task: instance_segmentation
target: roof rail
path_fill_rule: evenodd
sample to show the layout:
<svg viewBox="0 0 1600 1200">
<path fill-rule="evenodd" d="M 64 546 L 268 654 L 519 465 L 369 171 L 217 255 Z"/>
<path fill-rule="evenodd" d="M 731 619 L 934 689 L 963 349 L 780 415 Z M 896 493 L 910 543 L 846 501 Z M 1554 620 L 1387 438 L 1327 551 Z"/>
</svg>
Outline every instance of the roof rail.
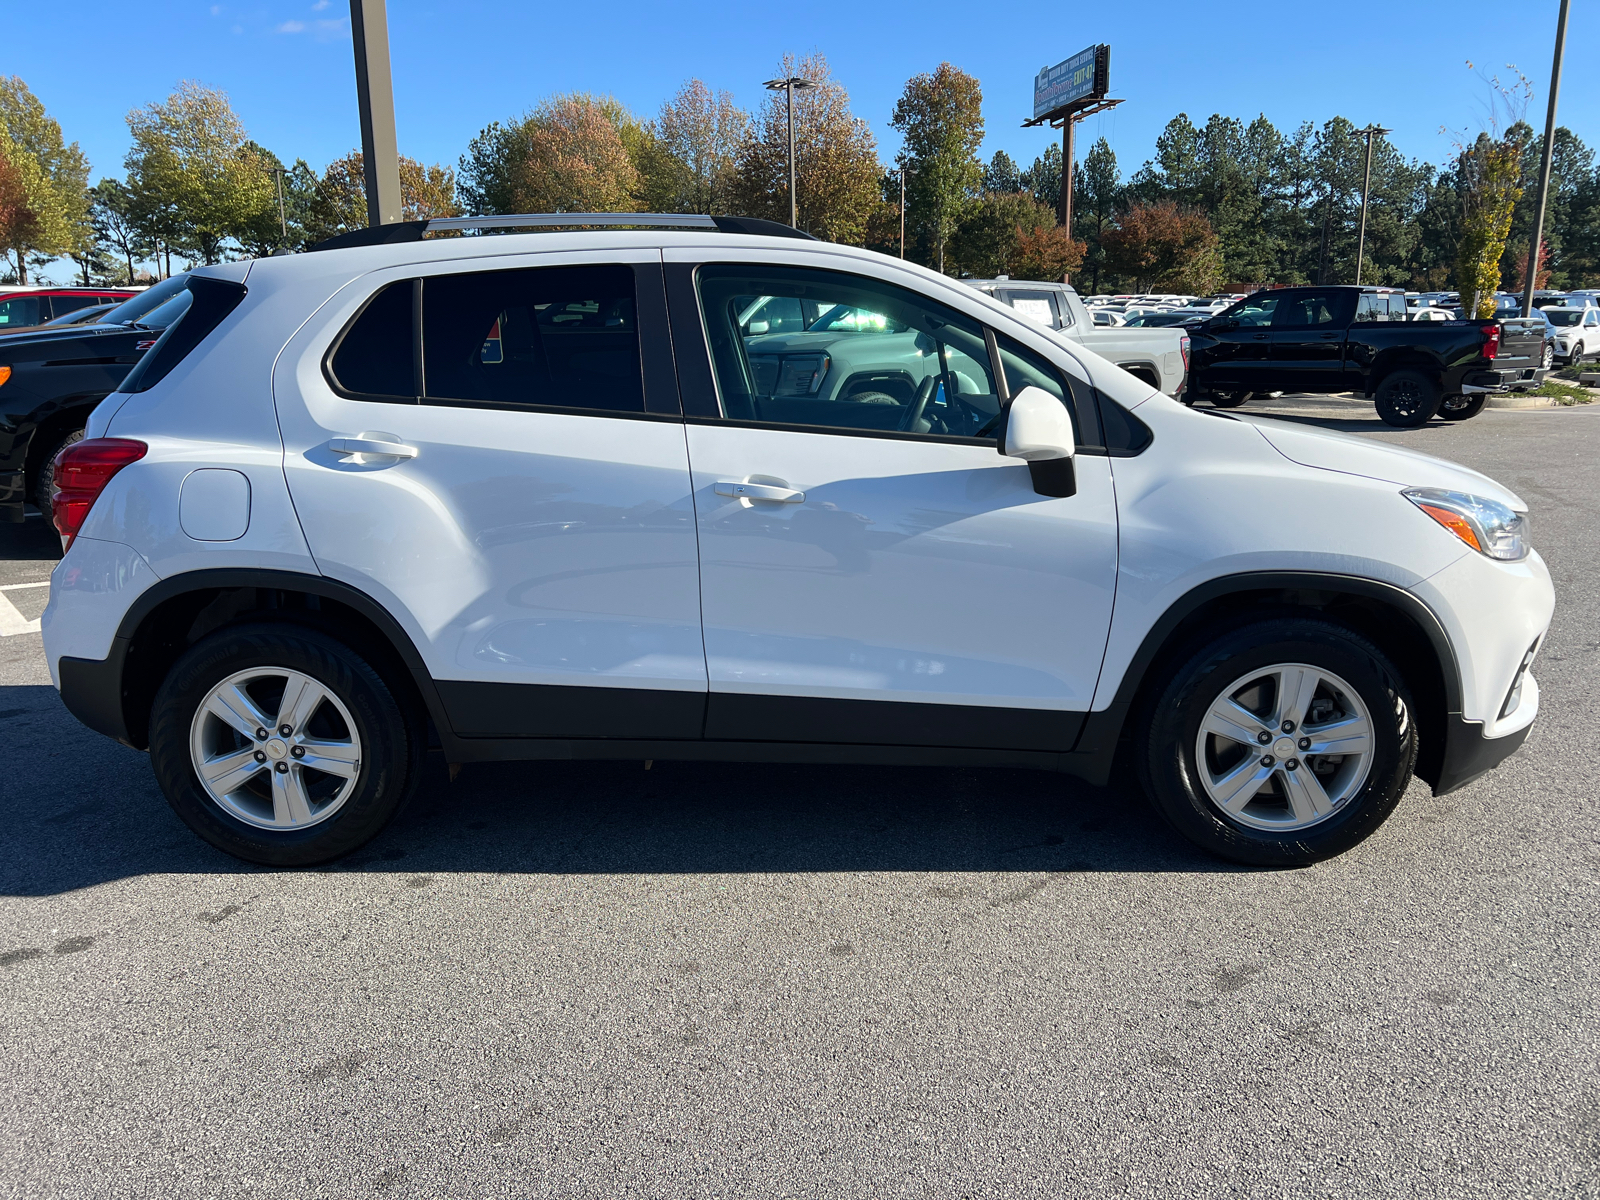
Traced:
<svg viewBox="0 0 1600 1200">
<path fill-rule="evenodd" d="M 777 222 L 751 217 L 694 214 L 625 213 L 548 213 L 439 218 L 395 223 L 348 231 L 318 242 L 308 249 L 315 251 L 421 241 L 426 233 L 449 231 L 478 232 L 503 229 L 581 227 L 699 229 L 741 234 L 818 240 L 811 235 Z"/>
</svg>

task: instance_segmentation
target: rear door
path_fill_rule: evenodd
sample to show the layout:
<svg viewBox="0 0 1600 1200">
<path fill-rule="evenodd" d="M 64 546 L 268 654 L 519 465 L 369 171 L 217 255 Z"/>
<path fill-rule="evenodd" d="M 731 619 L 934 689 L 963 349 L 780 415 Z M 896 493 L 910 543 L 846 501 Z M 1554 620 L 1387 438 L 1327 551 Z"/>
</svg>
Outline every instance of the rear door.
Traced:
<svg viewBox="0 0 1600 1200">
<path fill-rule="evenodd" d="M 1308 288 L 1294 291 L 1276 309 L 1271 328 L 1273 390 L 1319 392 L 1344 390 L 1344 338 L 1355 314 L 1354 291 L 1347 289 Z M 1367 292 L 1361 299 L 1379 302 L 1363 311 L 1365 321 L 1388 321 L 1387 308 L 1378 295 Z"/>
<path fill-rule="evenodd" d="M 455 732 L 461 736 L 628 737 L 698 738 L 706 688 L 690 478 L 666 328 L 658 250 L 604 255 L 530 255 L 387 270 L 352 283 L 289 343 L 274 380 L 290 492 L 320 570 L 371 595 L 407 627 L 437 682 Z"/>
</svg>

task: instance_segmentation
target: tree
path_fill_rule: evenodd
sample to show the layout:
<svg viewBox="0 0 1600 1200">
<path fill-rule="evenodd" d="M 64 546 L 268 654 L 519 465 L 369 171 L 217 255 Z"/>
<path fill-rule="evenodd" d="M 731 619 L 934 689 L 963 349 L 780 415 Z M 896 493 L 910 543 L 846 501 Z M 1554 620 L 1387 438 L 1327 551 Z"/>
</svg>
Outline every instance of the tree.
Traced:
<svg viewBox="0 0 1600 1200">
<path fill-rule="evenodd" d="M 42 218 L 35 203 L 39 190 L 39 173 L 36 161 L 20 151 L 0 127 L 0 251 L 17 256 L 19 270 L 14 274 L 18 282 L 26 282 L 26 258 L 29 248 L 39 243 Z"/>
<path fill-rule="evenodd" d="M 1118 215 L 1115 226 L 1105 231 L 1102 238 L 1107 268 L 1134 281 L 1137 290 L 1145 293 L 1159 287 L 1180 288 L 1202 294 L 1212 292 L 1221 284 L 1221 266 L 1218 255 L 1216 234 L 1204 214 L 1183 208 L 1172 200 L 1150 202 L 1136 201 Z"/>
<path fill-rule="evenodd" d="M 1074 215 L 1077 233 L 1081 236 L 1085 245 L 1084 262 L 1091 273 L 1093 291 L 1099 292 L 1101 270 L 1104 262 L 1104 252 L 1101 242 L 1105 230 L 1111 225 L 1123 191 L 1120 172 L 1115 154 L 1103 136 L 1095 142 L 1081 167 L 1075 174 L 1075 194 Z"/>
<path fill-rule="evenodd" d="M 908 225 L 914 228 L 930 264 L 944 271 L 946 246 L 969 204 L 975 199 L 983 175 L 977 154 L 983 138 L 982 95 L 978 80 L 946 62 L 931 74 L 920 74 L 908 80 L 889 123 L 903 135 L 901 161 L 912 166 L 914 172 L 908 184 Z"/>
<path fill-rule="evenodd" d="M 135 262 L 153 253 L 153 248 L 139 229 L 134 218 L 132 197 L 125 185 L 116 179 L 105 178 L 92 189 L 90 215 L 97 243 L 108 257 L 122 257 L 126 267 L 126 284 L 131 286 L 135 279 Z"/>
<path fill-rule="evenodd" d="M 301 218 L 304 242 L 309 245 L 337 234 L 368 226 L 363 154 L 354 150 L 331 163 L 311 187 L 309 201 Z M 402 220 L 412 221 L 460 215 L 455 200 L 455 173 L 442 165 L 425 166 L 418 161 L 403 155 L 399 159 Z M 297 162 L 295 171 L 290 172 L 291 194 L 300 193 L 304 185 L 297 177 L 304 162 Z"/>
<path fill-rule="evenodd" d="M 0 249 L 16 256 L 18 281 L 26 284 L 29 260 L 81 251 L 89 246 L 92 235 L 88 220 L 87 182 L 89 166 L 77 143 L 65 144 L 60 126 L 19 76 L 0 77 L 0 155 L 9 164 L 10 186 L 20 201 L 6 230 Z"/>
<path fill-rule="evenodd" d="M 735 105 L 731 95 L 725 91 L 714 94 L 699 78 L 687 81 L 672 99 L 663 104 L 654 130 L 662 148 L 670 157 L 678 175 L 670 207 L 664 210 L 700 213 L 726 213 L 732 195 L 738 151 L 749 136 L 749 115 Z"/>
<path fill-rule="evenodd" d="M 1027 193 L 1014 191 L 1007 193 L 987 192 L 969 206 L 961 222 L 952 234 L 949 245 L 949 259 L 954 270 L 982 277 L 991 277 L 1009 270 L 1019 238 L 1056 225 L 1055 215 Z M 1052 278 L 1060 278 L 1058 270 Z M 1046 278 L 1042 276 L 1024 276 L 1032 278 Z"/>
<path fill-rule="evenodd" d="M 1517 200 L 1521 198 L 1520 165 L 1524 143 L 1508 135 L 1497 140 L 1484 131 L 1459 157 L 1457 173 L 1462 210 L 1461 233 L 1455 266 L 1455 277 L 1464 312 L 1480 318 L 1492 318 L 1496 310 L 1494 294 L 1501 281 L 1500 263 L 1505 249 Z"/>
<path fill-rule="evenodd" d="M 983 170 L 981 185 L 983 192 L 1002 194 L 1020 192 L 1025 190 L 1022 180 L 1022 173 L 1015 161 L 1003 150 L 997 150 Z"/>
<path fill-rule="evenodd" d="M 244 234 L 261 212 L 276 201 L 268 165 L 251 145 L 224 92 L 186 81 L 165 102 L 134 111 L 127 118 L 134 143 L 126 158 L 130 191 L 141 228 L 171 246 L 191 250 L 205 263 L 219 262 L 226 241 Z"/>
<path fill-rule="evenodd" d="M 1073 240 L 1063 227 L 1041 225 L 1030 231 L 1019 229 L 1006 263 L 1007 273 L 1013 278 L 1047 281 L 1062 280 L 1082 265 L 1085 249 L 1084 242 Z"/>
<path fill-rule="evenodd" d="M 634 212 L 641 181 L 620 127 L 625 116 L 630 126 L 638 125 L 616 101 L 578 93 L 552 97 L 510 124 L 491 123 L 472 141 L 457 170 L 463 203 L 477 213 L 602 212 Z M 628 134 L 642 141 L 632 127 Z"/>
<path fill-rule="evenodd" d="M 825 240 L 858 245 L 867 238 L 869 220 L 881 202 L 881 169 L 874 139 L 866 122 L 852 114 L 846 89 L 832 77 L 825 57 L 818 53 L 798 60 L 786 55 L 779 66 L 780 76 L 805 78 L 817 86 L 794 94 L 794 136 L 799 228 Z M 767 98 L 739 152 L 730 194 L 734 206 L 743 214 L 788 223 L 790 210 L 788 152 L 787 98 L 782 92 L 771 92 Z"/>
<path fill-rule="evenodd" d="M 1064 158 L 1062 148 L 1059 143 L 1052 143 L 1020 177 L 1022 187 L 1053 211 L 1059 211 Z"/>
</svg>

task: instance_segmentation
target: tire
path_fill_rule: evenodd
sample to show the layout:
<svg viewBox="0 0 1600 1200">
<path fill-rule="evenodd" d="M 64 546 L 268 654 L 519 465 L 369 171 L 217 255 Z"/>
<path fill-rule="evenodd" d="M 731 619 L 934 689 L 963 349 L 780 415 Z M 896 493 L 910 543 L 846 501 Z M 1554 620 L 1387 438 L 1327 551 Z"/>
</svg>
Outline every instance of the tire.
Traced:
<svg viewBox="0 0 1600 1200">
<path fill-rule="evenodd" d="M 83 439 L 85 431 L 81 427 L 60 438 L 49 450 L 48 456 L 42 460 L 39 468 L 33 501 L 48 521 L 52 515 L 51 495 L 53 491 L 54 473 L 54 460 L 61 450 Z"/>
<path fill-rule="evenodd" d="M 1418 749 L 1410 697 L 1394 667 L 1374 645 L 1342 626 L 1315 618 L 1283 617 L 1241 625 L 1215 635 L 1179 662 L 1151 698 L 1136 734 L 1135 757 L 1141 780 L 1161 813 L 1180 833 L 1210 852 L 1235 862 L 1268 867 L 1303 866 L 1341 854 L 1372 834 L 1396 806 L 1409 781 Z M 1333 724 L 1347 715 L 1365 719 L 1369 730 L 1364 747 L 1343 755 L 1306 751 L 1307 739 L 1322 736 L 1324 746 L 1338 744 Z M 1240 735 L 1237 739 L 1206 733 L 1203 728 L 1220 704 Z M 1317 679 L 1310 703 L 1303 712 L 1292 694 L 1285 708 L 1277 692 L 1298 693 L 1295 680 Z M 1347 735 L 1360 727 L 1346 724 L 1341 732 Z M 1292 736 L 1283 729 L 1282 721 L 1292 722 Z M 1226 707 L 1229 696 L 1241 707 Z"/>
<path fill-rule="evenodd" d="M 312 865 L 342 856 L 376 836 L 401 809 L 419 778 L 425 739 L 420 721 L 411 720 L 374 668 L 343 643 L 319 630 L 286 623 L 262 623 L 223 628 L 190 648 L 171 669 L 155 697 L 151 716 L 150 755 L 158 782 L 177 815 L 211 845 L 249 862 L 276 867 Z M 307 692 L 298 714 L 280 710 L 283 700 L 303 679 L 323 693 Z M 301 722 L 287 737 L 263 722 L 261 739 L 241 728 L 260 718 Z M 204 706 L 230 683 L 240 695 L 230 693 L 233 720 L 216 715 L 221 705 Z M 237 763 L 236 770 L 211 770 L 212 784 L 202 782 L 197 762 Z M 313 770 L 312 760 L 330 770 Z"/>
<path fill-rule="evenodd" d="M 1220 392 L 1214 391 L 1209 393 L 1209 397 L 1214 406 L 1220 408 L 1231 408 L 1240 406 L 1250 399 L 1253 393 L 1249 392 Z"/>
<path fill-rule="evenodd" d="M 1543 354 L 1541 362 L 1542 369 L 1549 370 L 1553 368 L 1555 359 L 1553 347 L 1547 342 Z"/>
<path fill-rule="evenodd" d="M 1374 398 L 1377 414 L 1387 424 L 1402 428 L 1416 428 L 1425 425 L 1438 411 L 1441 401 L 1440 389 L 1436 381 L 1417 371 L 1401 370 L 1386 376 L 1379 385 Z"/>
<path fill-rule="evenodd" d="M 1437 415 L 1443 419 L 1453 421 L 1463 421 L 1471 419 L 1480 413 L 1486 405 L 1487 397 L 1480 395 L 1469 397 L 1453 397 L 1441 404 Z M 1451 401 L 1459 401 L 1455 407 L 1451 407 Z"/>
</svg>

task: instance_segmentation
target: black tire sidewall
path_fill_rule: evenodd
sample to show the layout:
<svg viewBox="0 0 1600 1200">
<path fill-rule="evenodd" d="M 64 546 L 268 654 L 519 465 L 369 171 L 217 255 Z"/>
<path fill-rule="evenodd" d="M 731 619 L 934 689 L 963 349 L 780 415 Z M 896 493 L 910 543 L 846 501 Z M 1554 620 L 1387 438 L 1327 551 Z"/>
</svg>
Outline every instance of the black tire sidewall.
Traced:
<svg viewBox="0 0 1600 1200">
<path fill-rule="evenodd" d="M 1402 428 L 1416 428 L 1424 425 L 1437 414 L 1442 398 L 1438 385 L 1418 371 L 1397 371 L 1384 378 L 1376 391 L 1374 401 L 1377 414 L 1385 423 Z M 1402 383 L 1417 383 L 1424 390 L 1425 400 L 1420 411 L 1412 414 L 1399 414 L 1395 408 L 1394 393 Z"/>
<path fill-rule="evenodd" d="M 1387 818 L 1405 791 L 1416 757 L 1416 734 L 1411 702 L 1394 668 L 1374 646 L 1349 630 L 1329 622 L 1293 617 L 1240 626 L 1217 636 L 1180 663 L 1145 714 L 1139 763 L 1146 786 L 1161 813 L 1187 838 L 1223 857 L 1252 866 L 1304 866 L 1340 854 L 1368 837 Z M 1194 750 L 1205 713 L 1226 685 L 1253 670 L 1292 661 L 1309 663 L 1337 674 L 1355 689 L 1374 719 L 1375 756 L 1365 784 L 1334 816 L 1306 830 L 1277 834 L 1240 825 L 1225 817 L 1208 798 L 1199 776 Z"/>
<path fill-rule="evenodd" d="M 1222 392 L 1212 392 L 1209 397 L 1214 407 L 1223 408 L 1239 407 L 1248 401 L 1254 393 L 1243 391 L 1224 391 Z"/>
<path fill-rule="evenodd" d="M 241 626 L 222 629 L 191 647 L 173 667 L 155 696 L 150 725 L 150 757 L 159 784 L 179 817 L 210 844 L 247 861 L 277 867 L 310 865 L 336 858 L 369 841 L 393 818 L 407 798 L 420 753 L 400 707 L 376 671 L 348 647 L 317 630 L 285 623 Z M 228 814 L 206 792 L 194 771 L 189 748 L 192 719 L 203 698 L 220 680 L 239 671 L 262 666 L 284 667 L 305 673 L 333 692 L 349 711 L 362 745 L 362 764 L 354 792 L 335 816 L 303 830 L 282 832 L 259 829 Z"/>
<path fill-rule="evenodd" d="M 51 494 L 53 490 L 54 460 L 61 450 L 83 439 L 86 430 L 78 428 L 59 438 L 48 451 L 48 455 L 41 462 L 35 487 L 34 503 L 48 520 L 52 515 Z"/>
<path fill-rule="evenodd" d="M 1452 410 L 1441 407 L 1437 415 L 1442 419 L 1456 421 L 1462 421 L 1471 419 L 1480 413 L 1486 405 L 1486 396 L 1473 396 L 1461 408 Z"/>
</svg>

